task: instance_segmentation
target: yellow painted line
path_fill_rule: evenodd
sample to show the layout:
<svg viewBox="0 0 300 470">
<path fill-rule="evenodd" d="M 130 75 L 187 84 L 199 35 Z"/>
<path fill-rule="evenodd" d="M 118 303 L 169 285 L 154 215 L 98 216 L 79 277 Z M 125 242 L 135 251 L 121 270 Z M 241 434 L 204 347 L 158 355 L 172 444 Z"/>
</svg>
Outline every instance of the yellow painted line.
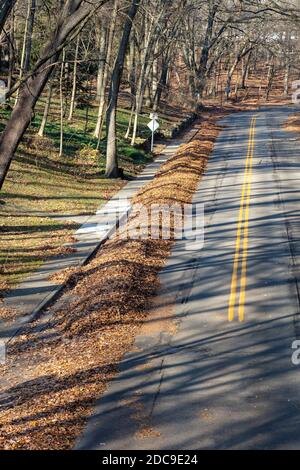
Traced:
<svg viewBox="0 0 300 470">
<path fill-rule="evenodd" d="M 236 299 L 237 284 L 238 278 L 238 272 L 240 252 L 241 238 L 243 224 L 244 206 L 246 194 L 247 182 L 247 177 L 250 158 L 250 154 L 252 146 L 253 121 L 252 119 L 250 130 L 248 145 L 247 157 L 245 167 L 245 172 L 240 206 L 237 231 L 236 243 L 234 261 L 232 277 L 231 286 L 231 290 L 229 302 L 228 317 L 230 322 L 234 320 L 234 315 Z"/>
<path fill-rule="evenodd" d="M 239 264 L 240 260 L 241 242 L 242 232 L 244 227 L 243 258 L 243 264 L 244 268 L 243 273 L 244 274 L 243 281 L 245 286 L 241 292 L 240 301 L 245 300 L 246 280 L 246 267 L 248 240 L 248 224 L 244 224 L 244 220 L 249 219 L 249 210 L 251 190 L 251 185 L 249 185 L 249 175 L 252 175 L 252 170 L 251 168 L 253 159 L 254 145 L 254 139 L 256 118 L 254 117 L 251 122 L 249 134 L 248 146 L 244 177 L 238 221 L 235 251 L 233 270 L 231 284 L 231 288 L 228 312 L 228 319 L 231 323 L 234 319 L 237 293 L 238 277 Z M 239 318 L 244 318 L 244 312 L 242 308 L 239 314 L 242 316 Z M 247 240 L 245 243 L 245 233 L 247 236 Z"/>
<path fill-rule="evenodd" d="M 255 124 L 256 120 L 255 118 L 252 139 L 252 148 L 249 166 L 248 177 L 248 182 L 247 197 L 245 213 L 244 226 L 243 254 L 242 262 L 241 283 L 240 289 L 239 308 L 238 313 L 239 321 L 242 322 L 245 320 L 245 300 L 246 296 L 247 274 L 247 264 L 248 250 L 249 228 L 249 215 L 250 207 L 251 189 L 253 166 L 254 147 L 255 139 Z"/>
</svg>

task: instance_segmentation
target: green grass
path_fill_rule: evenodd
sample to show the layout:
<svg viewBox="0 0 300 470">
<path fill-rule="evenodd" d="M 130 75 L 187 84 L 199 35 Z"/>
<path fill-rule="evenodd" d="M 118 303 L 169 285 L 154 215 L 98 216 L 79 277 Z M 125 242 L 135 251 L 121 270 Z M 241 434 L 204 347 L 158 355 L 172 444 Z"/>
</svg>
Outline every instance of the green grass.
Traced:
<svg viewBox="0 0 300 470">
<path fill-rule="evenodd" d="M 34 119 L 21 144 L 11 166 L 1 193 L 0 198 L 5 204 L 0 206 L 0 297 L 6 287 L 11 287 L 40 266 L 47 259 L 54 254 L 65 253 L 64 244 L 69 241 L 77 226 L 74 222 L 64 223 L 56 217 L 63 216 L 74 216 L 91 214 L 125 184 L 121 180 L 109 180 L 104 177 L 105 161 L 105 149 L 104 130 L 99 151 L 97 151 L 97 140 L 93 135 L 97 117 L 97 106 L 92 106 L 89 111 L 89 123 L 85 130 L 86 109 L 76 109 L 73 121 L 64 124 L 64 155 L 60 158 L 58 154 L 60 138 L 59 100 L 54 100 L 45 132 L 45 138 L 40 138 L 36 136 L 42 117 L 44 102 L 43 97 L 37 104 Z M 128 177 L 136 175 L 153 158 L 142 149 L 132 147 L 128 141 L 123 138 L 127 129 L 130 111 L 120 107 L 117 116 L 118 150 L 121 166 Z M 149 137 L 150 132 L 146 125 L 149 120 L 148 111 L 140 117 L 137 140 L 139 143 Z M 180 116 L 165 115 L 161 121 L 162 129 L 170 129 L 174 122 L 180 121 Z M 2 108 L 0 112 L 0 132 L 3 128 L 9 116 L 9 111 Z"/>
</svg>

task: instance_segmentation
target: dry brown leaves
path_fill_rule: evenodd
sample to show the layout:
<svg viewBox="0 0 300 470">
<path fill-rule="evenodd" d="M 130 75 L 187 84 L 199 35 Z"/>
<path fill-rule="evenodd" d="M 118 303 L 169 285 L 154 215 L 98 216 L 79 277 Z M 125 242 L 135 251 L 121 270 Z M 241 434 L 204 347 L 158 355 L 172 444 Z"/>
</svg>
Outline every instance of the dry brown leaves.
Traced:
<svg viewBox="0 0 300 470">
<path fill-rule="evenodd" d="M 108 383 L 117 371 L 117 365 L 124 354 L 132 345 L 136 334 L 147 314 L 152 300 L 158 289 L 158 274 L 169 254 L 172 242 L 163 240 L 124 240 L 115 238 L 107 242 L 88 266 L 69 272 L 66 293 L 49 311 L 53 315 L 46 321 L 42 319 L 31 325 L 9 348 L 8 361 L 2 372 L 0 403 L 0 449 L 68 449 L 72 447 L 76 438 L 81 432 L 87 418 L 91 413 L 94 402 L 105 390 Z M 220 129 L 216 124 L 219 114 L 209 114 L 199 126 L 199 132 L 192 142 L 181 147 L 178 153 L 163 166 L 154 180 L 143 189 L 136 198 L 134 202 L 149 205 L 153 202 L 189 203 L 203 173 L 207 160 Z M 153 435 L 153 431 L 140 433 Z"/>
<path fill-rule="evenodd" d="M 17 311 L 14 309 L 8 308 L 3 306 L 3 298 L 7 293 L 9 290 L 9 285 L 6 280 L 2 280 L 1 277 L 1 268 L 0 270 L 0 318 L 3 319 L 10 321 L 14 321 L 17 315 Z"/>
<path fill-rule="evenodd" d="M 297 113 L 296 115 L 290 116 L 284 126 L 288 131 L 293 132 L 300 133 L 300 117 Z"/>
<path fill-rule="evenodd" d="M 6 280 L 2 280 L 0 276 L 0 303 L 1 301 L 1 300 L 8 290 L 9 289 L 9 285 Z M 0 275 L 3 273 L 2 268 L 0 268 Z"/>
</svg>

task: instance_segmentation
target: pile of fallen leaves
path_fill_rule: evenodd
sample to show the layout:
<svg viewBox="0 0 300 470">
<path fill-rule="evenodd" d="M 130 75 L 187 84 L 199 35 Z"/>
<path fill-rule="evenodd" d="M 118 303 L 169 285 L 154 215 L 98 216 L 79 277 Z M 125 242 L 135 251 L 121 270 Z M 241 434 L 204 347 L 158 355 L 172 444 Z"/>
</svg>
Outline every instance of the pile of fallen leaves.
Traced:
<svg viewBox="0 0 300 470">
<path fill-rule="evenodd" d="M 9 287 L 9 286 L 6 280 L 2 280 L 1 277 L 0 278 L 0 302 L 2 298 L 7 291 Z M 3 269 L 1 266 L 0 268 L 0 277 L 3 271 Z"/>
<path fill-rule="evenodd" d="M 131 240 L 115 237 L 104 245 L 92 261 L 85 267 L 68 273 L 65 294 L 39 320 L 32 324 L 10 345 L 6 364 L 1 374 L 0 417 L 0 449 L 68 449 L 73 446 L 94 406 L 95 401 L 105 390 L 108 383 L 116 373 L 119 361 L 132 345 L 136 334 L 145 319 L 153 298 L 159 288 L 158 275 L 168 256 L 173 242 L 169 240 Z M 197 124 L 198 132 L 192 142 L 182 146 L 174 157 L 163 166 L 155 178 L 137 196 L 134 202 L 149 206 L 153 203 L 189 203 L 203 174 L 208 158 L 220 129 L 216 123 L 221 114 L 209 113 Z"/>
<path fill-rule="evenodd" d="M 290 132 L 300 133 L 300 118 L 299 114 L 295 114 L 295 115 L 290 116 L 284 125 L 285 128 Z"/>
</svg>

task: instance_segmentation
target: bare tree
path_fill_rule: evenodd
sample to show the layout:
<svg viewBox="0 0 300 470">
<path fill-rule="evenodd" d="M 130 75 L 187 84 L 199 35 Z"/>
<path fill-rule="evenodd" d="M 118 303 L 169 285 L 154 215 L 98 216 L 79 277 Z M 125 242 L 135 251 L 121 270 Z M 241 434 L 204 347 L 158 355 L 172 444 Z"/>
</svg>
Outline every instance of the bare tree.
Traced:
<svg viewBox="0 0 300 470">
<path fill-rule="evenodd" d="M 101 41 L 100 58 L 100 64 L 98 72 L 98 89 L 97 93 L 99 96 L 99 104 L 97 121 L 94 136 L 100 141 L 104 119 L 106 99 L 106 90 L 110 73 L 113 42 L 116 26 L 117 15 L 118 5 L 118 0 L 114 0 L 114 4 L 112 14 L 112 18 L 108 32 L 107 28 L 102 22 L 102 29 L 101 33 L 102 37 Z"/>
<path fill-rule="evenodd" d="M 51 103 L 53 88 L 51 81 L 48 88 L 48 92 L 44 110 L 43 116 L 40 127 L 38 132 L 38 136 L 43 137 L 48 119 Z"/>
<path fill-rule="evenodd" d="M 80 39 L 80 35 L 78 35 L 76 42 L 75 54 L 74 61 L 73 76 L 72 91 L 70 104 L 70 108 L 69 112 L 68 121 L 72 121 L 74 112 L 75 106 L 76 95 L 77 87 L 77 77 L 78 59 L 79 51 Z"/>
<path fill-rule="evenodd" d="M 34 66 L 28 77 L 20 83 L 18 83 L 15 89 L 21 86 L 19 99 L 5 128 L 1 136 L 0 143 L 0 189 L 1 189 L 12 159 L 20 141 L 31 120 L 32 112 L 38 99 L 42 92 L 56 64 L 67 39 L 73 35 L 77 35 L 79 30 L 92 13 L 108 0 L 101 0 L 93 2 L 88 2 L 81 0 L 66 0 L 63 5 L 62 10 L 48 43 L 42 52 L 39 59 Z M 13 93 L 14 87 L 9 92 Z"/>
<path fill-rule="evenodd" d="M 113 70 L 109 95 L 107 112 L 106 117 L 107 139 L 106 166 L 106 176 L 110 178 L 120 177 L 120 172 L 118 167 L 117 150 L 116 117 L 119 91 L 123 72 L 125 58 L 130 35 L 134 19 L 138 11 L 140 4 L 140 0 L 133 0 L 128 11 L 123 30 L 121 41 L 119 46 L 118 53 Z"/>
</svg>

